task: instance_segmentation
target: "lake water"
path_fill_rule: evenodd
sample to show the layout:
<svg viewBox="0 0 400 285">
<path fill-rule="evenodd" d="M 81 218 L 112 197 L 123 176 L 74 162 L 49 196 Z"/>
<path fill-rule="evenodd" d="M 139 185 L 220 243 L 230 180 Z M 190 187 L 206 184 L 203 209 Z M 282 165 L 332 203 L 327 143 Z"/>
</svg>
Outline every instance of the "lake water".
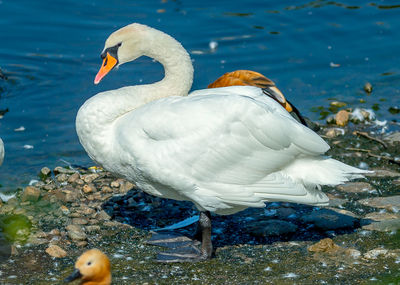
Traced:
<svg viewBox="0 0 400 285">
<path fill-rule="evenodd" d="M 389 112 L 389 108 L 395 106 L 400 107 L 400 5 L 387 1 L 353 1 L 349 4 L 330 1 L 238 1 L 107 1 L 45 0 L 41 1 L 21 0 L 0 0 L 0 67 L 8 77 L 8 81 L 0 80 L 0 109 L 10 108 L 0 121 L 0 134 L 6 145 L 6 157 L 0 172 L 1 192 L 25 186 L 43 166 L 65 165 L 63 161 L 88 167 L 92 163 L 79 143 L 75 130 L 75 116 L 82 103 L 97 92 L 132 84 L 148 83 L 162 79 L 162 67 L 146 58 L 142 58 L 111 73 L 97 87 L 92 82 L 101 63 L 100 54 L 105 40 L 112 31 L 133 22 L 143 23 L 164 31 L 179 40 L 190 53 L 194 62 L 195 74 L 193 89 L 202 89 L 224 73 L 238 69 L 250 69 L 258 71 L 273 79 L 286 96 L 306 115 L 315 120 L 320 119 L 320 114 L 314 112 L 318 106 L 329 106 L 330 100 L 341 100 L 353 107 L 375 108 L 378 119 L 398 120 L 400 115 Z M 363 91 L 363 85 L 370 81 L 375 89 L 370 96 Z M 212 51 L 209 45 L 213 40 L 219 45 Z"/>
</svg>

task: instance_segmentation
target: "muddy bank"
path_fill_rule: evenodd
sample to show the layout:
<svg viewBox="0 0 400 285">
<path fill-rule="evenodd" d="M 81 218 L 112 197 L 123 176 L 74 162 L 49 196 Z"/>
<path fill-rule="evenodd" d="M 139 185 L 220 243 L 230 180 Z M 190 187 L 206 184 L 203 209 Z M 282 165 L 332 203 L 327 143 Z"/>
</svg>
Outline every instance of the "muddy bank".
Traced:
<svg viewBox="0 0 400 285">
<path fill-rule="evenodd" d="M 152 197 L 137 189 L 134 184 L 114 177 L 109 173 L 98 168 L 84 169 L 77 167 L 49 169 L 45 167 L 41 169 L 36 183 L 21 190 L 17 196 L 0 205 L 2 236 L 0 240 L 5 247 L 0 266 L 0 284 L 57 284 L 72 271 L 75 259 L 86 249 L 96 247 L 107 253 L 111 260 L 114 284 L 175 284 L 190 283 L 215 284 L 232 283 L 277 284 L 366 284 L 400 282 L 400 252 L 400 174 L 399 170 L 400 144 L 400 132 L 387 136 L 381 135 L 370 125 L 352 125 L 339 128 L 331 126 L 323 126 L 319 132 L 333 148 L 328 154 L 351 165 L 376 170 L 374 175 L 333 188 L 324 187 L 331 199 L 331 206 L 322 208 L 286 203 L 268 203 L 265 209 L 250 209 L 231 216 L 213 216 L 213 241 L 216 248 L 216 257 L 209 261 L 195 264 L 160 264 L 153 261 L 160 248 L 146 244 L 152 230 L 170 225 L 196 215 L 196 211 L 191 203 L 180 202 Z M 194 230 L 194 225 L 176 230 L 189 236 Z"/>
</svg>

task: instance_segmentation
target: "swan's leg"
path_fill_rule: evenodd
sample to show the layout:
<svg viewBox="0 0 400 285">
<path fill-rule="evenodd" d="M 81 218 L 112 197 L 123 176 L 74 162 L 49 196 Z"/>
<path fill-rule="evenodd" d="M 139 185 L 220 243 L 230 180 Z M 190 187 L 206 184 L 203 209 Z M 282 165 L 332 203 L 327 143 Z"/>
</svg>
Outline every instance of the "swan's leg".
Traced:
<svg viewBox="0 0 400 285">
<path fill-rule="evenodd" d="M 211 238 L 211 216 L 210 212 L 200 212 L 197 232 L 201 241 L 201 246 L 198 240 L 192 240 L 182 235 L 171 233 L 164 233 L 165 237 L 163 238 L 161 233 L 157 235 L 157 239 L 153 241 L 151 240 L 147 243 L 151 244 L 163 246 L 170 248 L 168 251 L 158 253 L 157 261 L 166 263 L 177 262 L 194 262 L 203 261 L 211 258 L 212 256 L 213 250 Z"/>
</svg>

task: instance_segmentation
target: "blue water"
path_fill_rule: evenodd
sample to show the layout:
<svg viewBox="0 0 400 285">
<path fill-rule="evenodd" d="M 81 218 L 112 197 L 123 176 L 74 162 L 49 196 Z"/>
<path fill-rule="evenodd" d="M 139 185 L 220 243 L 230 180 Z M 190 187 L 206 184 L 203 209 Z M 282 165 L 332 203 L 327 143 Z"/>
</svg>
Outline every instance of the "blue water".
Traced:
<svg viewBox="0 0 400 285">
<path fill-rule="evenodd" d="M 194 59 L 195 75 L 193 89 L 203 88 L 225 72 L 240 69 L 254 69 L 273 79 L 286 96 L 306 115 L 314 119 L 319 119 L 319 114 L 312 112 L 313 107 L 328 106 L 331 100 L 342 100 L 353 106 L 376 107 L 378 119 L 398 120 L 400 115 L 388 112 L 390 106 L 400 106 L 400 4 L 387 1 L 372 2 L 354 1 L 343 3 L 328 1 L 205 1 L 110 1 L 44 0 L 40 1 L 24 0 L 0 0 L 0 67 L 9 79 L 5 81 L 0 79 L 0 109 L 9 108 L 9 112 L 0 121 L 0 135 L 6 144 L 6 159 L 0 170 L 0 180 L 2 192 L 26 185 L 43 166 L 63 165 L 62 159 L 71 163 L 88 166 L 92 163 L 80 145 L 75 130 L 75 117 L 78 109 L 89 97 L 101 91 L 131 84 L 149 83 L 162 78 L 162 67 L 146 58 L 142 58 L 111 73 L 97 87 L 92 82 L 101 62 L 99 55 L 108 35 L 118 28 L 133 22 L 138 22 L 149 25 L 169 33 L 182 43 Z M 362 89 L 365 82 L 371 82 L 375 90 L 368 96 Z M 215 51 L 210 51 L 209 44 L 213 40 L 219 44 Z M 22 126 L 26 129 L 22 133 L 14 130 Z M 34 147 L 29 149 L 23 148 L 26 144 Z"/>
</svg>

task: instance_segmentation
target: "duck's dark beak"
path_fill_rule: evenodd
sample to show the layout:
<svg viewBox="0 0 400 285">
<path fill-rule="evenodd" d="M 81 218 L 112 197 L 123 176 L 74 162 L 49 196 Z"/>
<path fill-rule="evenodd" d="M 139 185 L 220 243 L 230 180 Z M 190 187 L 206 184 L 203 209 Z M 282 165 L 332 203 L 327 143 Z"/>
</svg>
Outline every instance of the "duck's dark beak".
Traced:
<svg viewBox="0 0 400 285">
<path fill-rule="evenodd" d="M 65 279 L 64 280 L 65 283 L 68 283 L 82 277 L 81 273 L 80 273 L 79 269 L 74 268 L 76 269 Z"/>
</svg>

